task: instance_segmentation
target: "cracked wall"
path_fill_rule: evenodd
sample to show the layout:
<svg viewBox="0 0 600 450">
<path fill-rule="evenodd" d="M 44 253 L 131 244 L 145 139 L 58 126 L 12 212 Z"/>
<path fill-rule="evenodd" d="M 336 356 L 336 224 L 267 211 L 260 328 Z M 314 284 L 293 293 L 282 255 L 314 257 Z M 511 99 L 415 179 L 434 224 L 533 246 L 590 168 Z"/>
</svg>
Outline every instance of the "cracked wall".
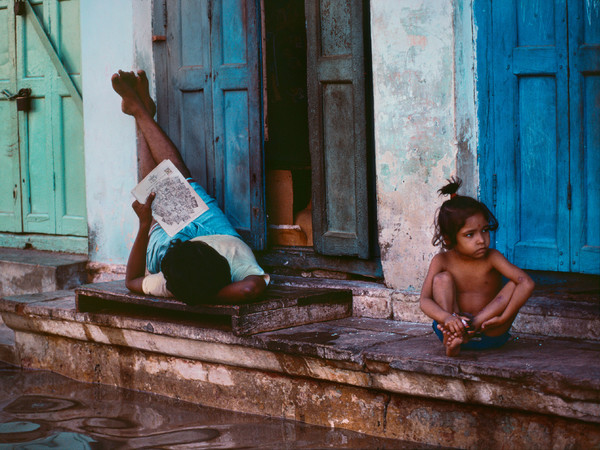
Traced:
<svg viewBox="0 0 600 450">
<path fill-rule="evenodd" d="M 385 282 L 390 287 L 406 290 L 419 290 L 430 260 L 437 251 L 431 244 L 434 214 L 442 201 L 436 192 L 450 176 L 456 174 L 459 149 L 455 131 L 454 2 L 450 0 L 420 1 L 407 0 L 371 0 L 371 34 L 373 61 L 374 116 L 378 221 L 378 234 Z M 470 122 L 464 126 L 470 128 Z"/>
</svg>

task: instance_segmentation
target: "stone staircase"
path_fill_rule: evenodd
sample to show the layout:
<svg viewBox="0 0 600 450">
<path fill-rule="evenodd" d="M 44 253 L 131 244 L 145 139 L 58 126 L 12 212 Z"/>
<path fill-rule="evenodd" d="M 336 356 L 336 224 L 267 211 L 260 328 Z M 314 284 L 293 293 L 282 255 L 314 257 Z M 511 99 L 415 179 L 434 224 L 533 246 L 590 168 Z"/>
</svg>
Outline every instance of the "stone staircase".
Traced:
<svg viewBox="0 0 600 450">
<path fill-rule="evenodd" d="M 396 291 L 375 283 L 273 276 L 273 284 L 283 289 L 346 289 L 352 291 L 354 317 L 310 323 L 248 334 L 236 333 L 220 321 L 200 323 L 192 316 L 167 318 L 148 311 L 115 314 L 101 308 L 79 310 L 75 290 L 58 288 L 41 293 L 6 295 L 0 300 L 0 312 L 8 327 L 0 330 L 0 359 L 25 367 L 51 370 L 75 379 L 121 386 L 242 412 L 286 418 L 329 427 L 338 427 L 383 437 L 457 448 L 600 448 L 600 277 L 563 274 L 533 273 L 538 286 L 513 327 L 514 339 L 501 349 L 483 352 L 465 351 L 457 358 L 447 358 L 418 305 L 418 294 Z M 261 310 L 261 305 L 253 305 L 253 314 Z"/>
<path fill-rule="evenodd" d="M 48 292 L 73 288 L 88 281 L 86 269 L 87 256 L 28 249 L 6 248 L 0 248 L 0 297 Z M 17 364 L 14 348 L 14 332 L 6 326 L 0 316 L 0 360 Z"/>
<path fill-rule="evenodd" d="M 73 288 L 87 281 L 86 265 L 87 261 L 87 256 L 26 249 L 0 248 L 0 296 L 6 296 L 53 291 Z"/>
</svg>

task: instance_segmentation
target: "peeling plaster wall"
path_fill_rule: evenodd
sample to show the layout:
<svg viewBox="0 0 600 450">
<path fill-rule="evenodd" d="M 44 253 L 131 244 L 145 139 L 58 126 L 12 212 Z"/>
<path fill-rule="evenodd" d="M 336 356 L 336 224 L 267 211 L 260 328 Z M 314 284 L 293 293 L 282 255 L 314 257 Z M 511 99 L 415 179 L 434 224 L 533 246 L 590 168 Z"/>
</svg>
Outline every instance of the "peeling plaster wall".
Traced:
<svg viewBox="0 0 600 450">
<path fill-rule="evenodd" d="M 476 33 L 476 28 L 474 24 L 473 0 L 456 0 L 455 5 L 454 17 L 455 67 L 454 73 L 456 97 L 455 95 L 456 135 L 458 150 L 457 172 L 463 181 L 460 193 L 477 198 L 479 194 L 478 145 L 478 120 L 476 108 L 477 90 L 475 39 Z"/>
<path fill-rule="evenodd" d="M 119 69 L 130 70 L 135 68 L 135 55 L 142 55 L 146 58 L 151 53 L 142 51 L 134 41 L 136 35 L 148 36 L 150 27 L 149 13 L 152 2 L 139 0 L 81 1 L 81 17 L 84 117 L 84 134 L 87 206 L 89 237 L 89 260 L 112 264 L 125 264 L 137 230 L 137 220 L 130 206 L 133 200 L 130 192 L 137 182 L 136 132 L 133 119 L 121 113 L 119 96 L 111 89 L 110 76 Z M 151 39 L 147 38 L 149 51 Z M 149 25 L 144 26 L 144 18 Z"/>
<path fill-rule="evenodd" d="M 447 178 L 456 173 L 458 148 L 455 133 L 453 2 L 449 0 L 371 0 L 375 143 L 376 155 L 376 178 L 378 202 L 378 228 L 383 270 L 386 284 L 397 289 L 418 290 L 425 276 L 429 262 L 436 250 L 431 244 L 433 217 L 441 202 L 436 191 L 441 187 Z"/>
</svg>

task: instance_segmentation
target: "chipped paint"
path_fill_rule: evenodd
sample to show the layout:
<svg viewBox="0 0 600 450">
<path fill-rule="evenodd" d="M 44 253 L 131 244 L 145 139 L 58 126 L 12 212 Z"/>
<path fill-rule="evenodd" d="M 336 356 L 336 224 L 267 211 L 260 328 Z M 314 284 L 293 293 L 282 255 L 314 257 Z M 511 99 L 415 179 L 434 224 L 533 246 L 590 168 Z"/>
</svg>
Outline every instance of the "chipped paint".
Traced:
<svg viewBox="0 0 600 450">
<path fill-rule="evenodd" d="M 431 244 L 431 227 L 435 211 L 439 205 L 437 190 L 449 175 L 456 173 L 458 148 L 456 144 L 454 116 L 454 51 L 453 2 L 449 0 L 437 0 L 432 2 L 404 0 L 390 2 L 383 0 L 371 0 L 376 157 L 376 179 L 378 198 L 378 226 L 383 270 L 387 286 L 414 291 L 419 289 L 430 259 L 435 252 Z"/>
</svg>

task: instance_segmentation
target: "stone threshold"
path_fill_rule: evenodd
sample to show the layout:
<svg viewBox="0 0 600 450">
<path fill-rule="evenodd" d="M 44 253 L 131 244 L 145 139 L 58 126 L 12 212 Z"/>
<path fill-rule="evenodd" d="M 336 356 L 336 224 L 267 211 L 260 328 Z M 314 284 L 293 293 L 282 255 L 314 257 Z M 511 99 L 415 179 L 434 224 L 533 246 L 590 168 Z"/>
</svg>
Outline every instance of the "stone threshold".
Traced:
<svg viewBox="0 0 600 450">
<path fill-rule="evenodd" d="M 188 321 L 77 312 L 73 291 L 47 293 L 3 298 L 0 303 L 3 320 L 14 332 L 14 363 L 24 367 L 50 370 L 81 381 L 102 383 L 174 397 L 200 404 L 249 413 L 292 419 L 323 426 L 337 427 L 383 437 L 453 447 L 479 447 L 483 441 L 489 448 L 594 448 L 600 445 L 600 345 L 599 341 L 559 339 L 518 333 L 504 348 L 482 352 L 464 351 L 458 358 L 447 358 L 428 324 L 352 317 L 239 337 L 222 327 Z"/>
<path fill-rule="evenodd" d="M 522 308 L 513 325 L 513 331 L 521 333 L 560 338 L 592 340 L 600 340 L 600 277 L 575 274 L 560 274 L 571 275 L 574 279 L 566 290 L 555 290 L 545 279 L 538 285 L 532 296 Z M 389 288 L 382 284 L 373 282 L 309 278 L 276 275 L 272 277 L 274 282 L 283 286 L 298 287 L 349 289 L 353 295 L 353 316 L 421 323 L 431 322 L 422 312 L 419 305 L 419 292 L 397 290 Z"/>
</svg>

